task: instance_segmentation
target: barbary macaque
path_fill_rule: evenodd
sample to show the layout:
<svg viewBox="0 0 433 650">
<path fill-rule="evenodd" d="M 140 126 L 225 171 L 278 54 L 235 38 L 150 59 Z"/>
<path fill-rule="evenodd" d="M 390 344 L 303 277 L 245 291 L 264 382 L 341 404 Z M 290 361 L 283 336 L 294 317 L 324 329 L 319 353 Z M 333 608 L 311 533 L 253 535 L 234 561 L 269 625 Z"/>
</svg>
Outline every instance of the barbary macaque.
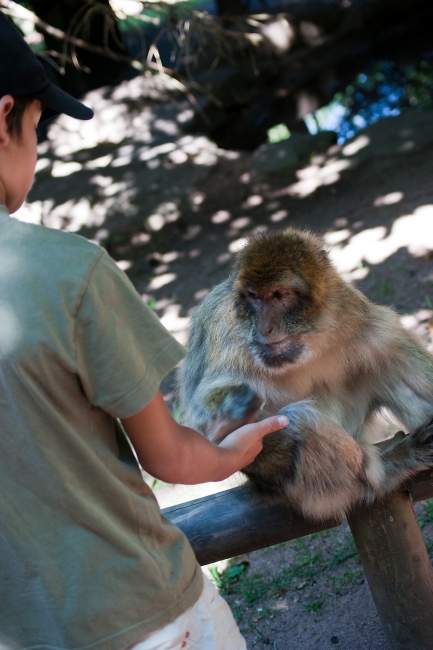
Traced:
<svg viewBox="0 0 433 650">
<path fill-rule="evenodd" d="M 340 515 L 359 502 L 369 502 L 394 490 L 416 472 L 433 465 L 433 358 L 413 336 L 401 326 L 398 316 L 392 310 L 372 303 L 363 294 L 340 277 L 333 266 L 320 238 L 311 233 L 290 228 L 256 236 L 238 253 L 233 274 L 212 290 L 197 308 L 193 316 L 186 359 L 180 370 L 179 389 L 185 424 L 195 428 L 217 443 L 232 430 L 245 422 L 282 412 L 291 421 L 285 429 L 264 436 L 262 452 L 243 471 L 261 492 L 282 497 L 305 516 L 318 520 Z M 380 450 L 373 443 L 371 435 L 378 418 L 388 411 L 410 434 L 397 436 Z"/>
</svg>

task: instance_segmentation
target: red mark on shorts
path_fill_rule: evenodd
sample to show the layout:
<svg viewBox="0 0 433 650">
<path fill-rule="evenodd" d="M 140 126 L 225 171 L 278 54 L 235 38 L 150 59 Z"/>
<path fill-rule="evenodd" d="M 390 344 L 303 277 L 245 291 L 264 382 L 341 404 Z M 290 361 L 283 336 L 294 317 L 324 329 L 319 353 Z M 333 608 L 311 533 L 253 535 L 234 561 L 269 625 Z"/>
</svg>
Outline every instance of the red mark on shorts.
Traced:
<svg viewBox="0 0 433 650">
<path fill-rule="evenodd" d="M 186 647 L 186 641 L 184 641 L 181 646 L 182 648 Z"/>
<path fill-rule="evenodd" d="M 189 631 L 187 631 L 185 635 L 185 638 L 188 638 L 190 635 Z"/>
</svg>

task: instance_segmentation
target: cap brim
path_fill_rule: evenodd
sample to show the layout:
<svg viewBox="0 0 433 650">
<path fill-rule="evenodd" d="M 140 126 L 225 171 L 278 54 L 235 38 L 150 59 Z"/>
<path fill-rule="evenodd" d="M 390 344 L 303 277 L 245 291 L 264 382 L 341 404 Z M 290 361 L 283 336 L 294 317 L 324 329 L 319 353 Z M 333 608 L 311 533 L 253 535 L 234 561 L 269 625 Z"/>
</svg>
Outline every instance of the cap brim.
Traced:
<svg viewBox="0 0 433 650">
<path fill-rule="evenodd" d="M 92 118 L 94 114 L 92 110 L 55 85 L 50 82 L 43 90 L 31 94 L 37 99 L 41 101 L 43 105 L 43 112 L 39 123 L 44 122 L 62 113 L 74 118 L 82 120 L 87 120 Z"/>
</svg>

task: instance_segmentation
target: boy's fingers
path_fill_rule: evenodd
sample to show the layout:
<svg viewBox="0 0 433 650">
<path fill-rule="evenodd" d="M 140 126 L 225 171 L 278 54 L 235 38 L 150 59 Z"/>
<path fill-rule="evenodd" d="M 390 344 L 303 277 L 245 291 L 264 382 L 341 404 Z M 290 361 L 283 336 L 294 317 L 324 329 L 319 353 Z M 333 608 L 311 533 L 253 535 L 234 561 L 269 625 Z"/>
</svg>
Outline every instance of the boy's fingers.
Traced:
<svg viewBox="0 0 433 650">
<path fill-rule="evenodd" d="M 260 425 L 260 435 L 264 436 L 275 431 L 277 431 L 289 425 L 289 420 L 287 416 L 282 415 L 278 415 L 267 418 L 256 424 Z"/>
</svg>

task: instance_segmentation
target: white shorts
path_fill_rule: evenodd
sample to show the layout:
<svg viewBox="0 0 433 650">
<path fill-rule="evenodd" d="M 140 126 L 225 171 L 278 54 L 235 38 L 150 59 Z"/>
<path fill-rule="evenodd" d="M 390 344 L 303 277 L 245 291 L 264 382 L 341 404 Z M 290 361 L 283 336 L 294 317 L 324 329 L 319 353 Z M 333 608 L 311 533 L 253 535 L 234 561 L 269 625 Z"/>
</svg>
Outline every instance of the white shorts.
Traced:
<svg viewBox="0 0 433 650">
<path fill-rule="evenodd" d="M 169 625 L 155 632 L 148 635 L 141 641 L 128 648 L 128 650 L 246 650 L 246 644 L 235 621 L 228 605 L 207 577 L 204 576 L 204 588 L 198 601 L 190 608 Z"/>
</svg>

